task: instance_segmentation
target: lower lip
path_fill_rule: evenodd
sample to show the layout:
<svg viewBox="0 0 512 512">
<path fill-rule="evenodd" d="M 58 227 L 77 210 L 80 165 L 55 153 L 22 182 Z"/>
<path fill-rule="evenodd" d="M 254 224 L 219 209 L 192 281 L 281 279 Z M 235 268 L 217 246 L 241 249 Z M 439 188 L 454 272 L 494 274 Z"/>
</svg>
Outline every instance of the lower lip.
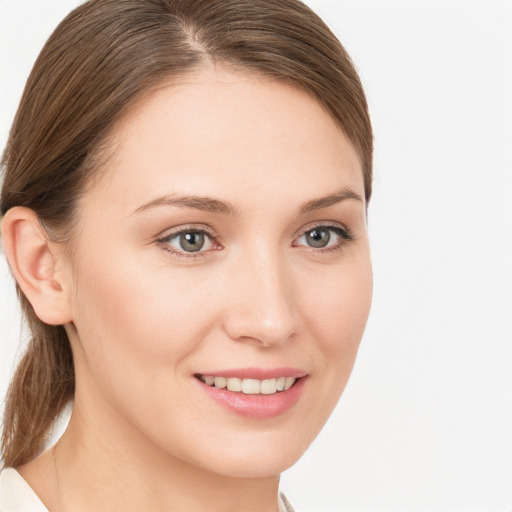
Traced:
<svg viewBox="0 0 512 512">
<path fill-rule="evenodd" d="M 250 395 L 239 392 L 233 392 L 226 389 L 219 389 L 208 385 L 197 379 L 195 379 L 207 395 L 226 408 L 239 415 L 247 417 L 260 419 L 277 417 L 283 414 L 295 406 L 299 399 L 303 390 L 307 377 L 302 377 L 296 381 L 292 387 L 285 391 L 277 392 L 271 395 Z"/>
</svg>

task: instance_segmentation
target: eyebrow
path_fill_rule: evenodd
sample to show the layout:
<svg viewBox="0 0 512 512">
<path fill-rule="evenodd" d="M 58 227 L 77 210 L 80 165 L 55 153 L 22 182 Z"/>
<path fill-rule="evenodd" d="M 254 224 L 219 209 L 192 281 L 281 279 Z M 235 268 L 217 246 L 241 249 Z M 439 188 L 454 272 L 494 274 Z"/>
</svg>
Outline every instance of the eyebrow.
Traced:
<svg viewBox="0 0 512 512">
<path fill-rule="evenodd" d="M 163 206 L 179 206 L 197 209 L 204 211 L 229 215 L 236 216 L 237 212 L 236 208 L 230 204 L 213 198 L 191 195 L 184 196 L 172 195 L 166 195 L 151 201 L 137 208 L 133 213 L 138 213 L 154 207 Z M 355 200 L 363 202 L 362 197 L 349 188 L 344 188 L 333 194 L 307 201 L 300 206 L 299 213 L 304 214 L 331 206 L 349 199 Z"/>
<path fill-rule="evenodd" d="M 167 195 L 151 201 L 148 203 L 136 209 L 134 213 L 138 213 L 157 206 L 180 206 L 192 208 L 210 212 L 232 215 L 236 215 L 236 210 L 232 205 L 212 198 L 192 195 L 193 196 L 187 196 Z"/>
<path fill-rule="evenodd" d="M 344 188 L 339 191 L 333 194 L 323 197 L 305 202 L 300 208 L 300 213 L 304 214 L 334 205 L 343 201 L 351 199 L 363 202 L 362 197 L 349 188 Z"/>
</svg>

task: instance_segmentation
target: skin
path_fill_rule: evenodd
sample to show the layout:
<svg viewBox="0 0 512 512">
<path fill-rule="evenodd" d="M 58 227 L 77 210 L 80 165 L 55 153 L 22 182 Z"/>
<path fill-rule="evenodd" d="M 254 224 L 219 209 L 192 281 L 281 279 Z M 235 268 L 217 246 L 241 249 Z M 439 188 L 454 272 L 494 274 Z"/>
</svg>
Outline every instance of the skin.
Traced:
<svg viewBox="0 0 512 512">
<path fill-rule="evenodd" d="M 74 410 L 68 429 L 54 449 L 18 469 L 51 510 L 145 510 L 276 511 L 279 474 L 297 460 L 320 431 L 342 393 L 351 372 L 370 307 L 372 280 L 364 198 L 362 170 L 355 150 L 327 112 L 307 94 L 284 83 L 218 68 L 203 69 L 149 95 L 121 120 L 111 141 L 116 153 L 80 202 L 73 251 L 51 246 L 55 288 L 61 293 L 75 361 L 77 384 Z M 193 374 L 245 367 L 295 367 L 309 375 L 298 403 L 282 415 L 265 419 L 246 418 L 220 406 L 199 387 Z M 196 256 L 179 254 L 179 239 L 161 239 L 181 229 L 205 229 L 213 236 Z M 229 206 L 231 213 L 210 211 L 182 205 L 161 204 L 143 208 L 156 199 L 191 195 L 212 198 Z M 314 226 L 337 226 L 350 231 L 354 239 L 345 241 L 331 229 L 328 248 L 311 248 L 304 234 Z M 343 191 L 354 195 L 302 213 L 303 204 Z"/>
</svg>

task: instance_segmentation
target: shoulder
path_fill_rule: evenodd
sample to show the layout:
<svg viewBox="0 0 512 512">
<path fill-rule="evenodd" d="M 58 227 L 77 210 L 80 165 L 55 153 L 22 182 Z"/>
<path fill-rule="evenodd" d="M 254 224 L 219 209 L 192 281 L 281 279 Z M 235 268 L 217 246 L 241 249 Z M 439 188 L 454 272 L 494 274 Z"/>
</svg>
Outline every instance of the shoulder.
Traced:
<svg viewBox="0 0 512 512">
<path fill-rule="evenodd" d="M 39 499 L 35 493 L 16 470 L 12 468 L 6 468 L 0 472 L 0 512 L 48 512 L 48 510 Z"/>
</svg>

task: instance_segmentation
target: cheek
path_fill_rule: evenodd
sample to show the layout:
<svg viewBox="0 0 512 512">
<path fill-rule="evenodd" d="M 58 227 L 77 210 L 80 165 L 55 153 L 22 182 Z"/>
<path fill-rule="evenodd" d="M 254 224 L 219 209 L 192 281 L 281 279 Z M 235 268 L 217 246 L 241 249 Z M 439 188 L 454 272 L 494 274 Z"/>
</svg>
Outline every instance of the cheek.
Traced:
<svg viewBox="0 0 512 512">
<path fill-rule="evenodd" d="M 80 340 L 80 351 L 84 357 L 83 374 L 88 375 L 111 401 L 124 404 L 127 409 L 134 403 L 148 409 L 146 413 L 151 414 L 149 397 L 155 397 L 177 387 L 170 386 L 172 382 L 181 382 L 175 377 L 185 375 L 187 358 L 199 347 L 204 330 L 208 328 L 208 315 L 203 315 L 201 322 L 196 313 L 201 307 L 196 296 L 193 301 L 182 294 L 187 290 L 180 282 L 167 276 L 168 272 L 145 271 L 149 266 L 140 262 L 116 258 L 116 265 L 97 257 L 93 264 L 82 266 L 79 270 L 79 288 L 74 307 L 75 323 Z"/>
<path fill-rule="evenodd" d="M 99 258 L 94 264 L 83 267 L 80 271 L 79 293 L 76 300 L 75 315 L 84 333 L 83 337 L 93 344 L 99 344 L 99 339 L 103 339 L 102 349 L 106 351 L 109 347 L 143 359 L 164 356 L 165 352 L 173 351 L 178 353 L 188 347 L 190 339 L 201 327 L 195 312 L 202 309 L 201 299 L 191 288 L 164 269 L 156 271 L 143 262 L 117 259 L 115 266 Z M 193 295 L 193 300 L 186 298 Z"/>
<path fill-rule="evenodd" d="M 365 328 L 371 304 L 372 294 L 372 272 L 370 259 L 368 253 L 364 252 L 344 261 L 337 269 L 329 269 L 324 275 L 320 274 L 317 278 L 304 281 L 302 287 L 309 290 L 303 292 L 307 300 L 303 310 L 308 312 L 308 321 L 311 326 L 311 330 L 317 334 L 316 338 L 321 348 L 329 357 L 337 355 L 342 357 L 351 353 L 355 355 Z"/>
<path fill-rule="evenodd" d="M 187 382 L 190 376 L 190 358 L 201 346 L 210 325 L 213 314 L 195 293 L 195 289 L 180 281 L 167 270 L 157 271 L 145 263 L 117 258 L 115 266 L 97 259 L 94 264 L 84 265 L 79 271 L 79 289 L 74 308 L 79 339 L 77 367 L 77 380 L 87 403 L 109 404 L 105 410 L 115 410 L 147 433 L 148 438 L 160 439 L 163 443 L 172 438 L 171 432 L 180 425 L 172 426 L 177 410 L 192 417 L 197 417 L 197 404 L 187 399 Z M 152 268 L 151 273 L 143 269 Z"/>
<path fill-rule="evenodd" d="M 316 367 L 321 371 L 313 377 L 318 387 L 318 395 L 323 397 L 314 404 L 318 413 L 310 415 L 306 421 L 311 423 L 313 431 L 317 427 L 317 421 L 322 425 L 327 419 L 342 393 L 350 376 L 369 314 L 372 295 L 372 270 L 368 252 L 343 262 L 335 272 L 330 271 L 323 277 L 316 280 L 316 293 L 304 294 L 310 298 L 303 310 L 307 312 L 307 329 L 315 346 Z M 313 281 L 302 283 L 312 289 Z M 323 289 L 318 289 L 321 283 Z"/>
</svg>

